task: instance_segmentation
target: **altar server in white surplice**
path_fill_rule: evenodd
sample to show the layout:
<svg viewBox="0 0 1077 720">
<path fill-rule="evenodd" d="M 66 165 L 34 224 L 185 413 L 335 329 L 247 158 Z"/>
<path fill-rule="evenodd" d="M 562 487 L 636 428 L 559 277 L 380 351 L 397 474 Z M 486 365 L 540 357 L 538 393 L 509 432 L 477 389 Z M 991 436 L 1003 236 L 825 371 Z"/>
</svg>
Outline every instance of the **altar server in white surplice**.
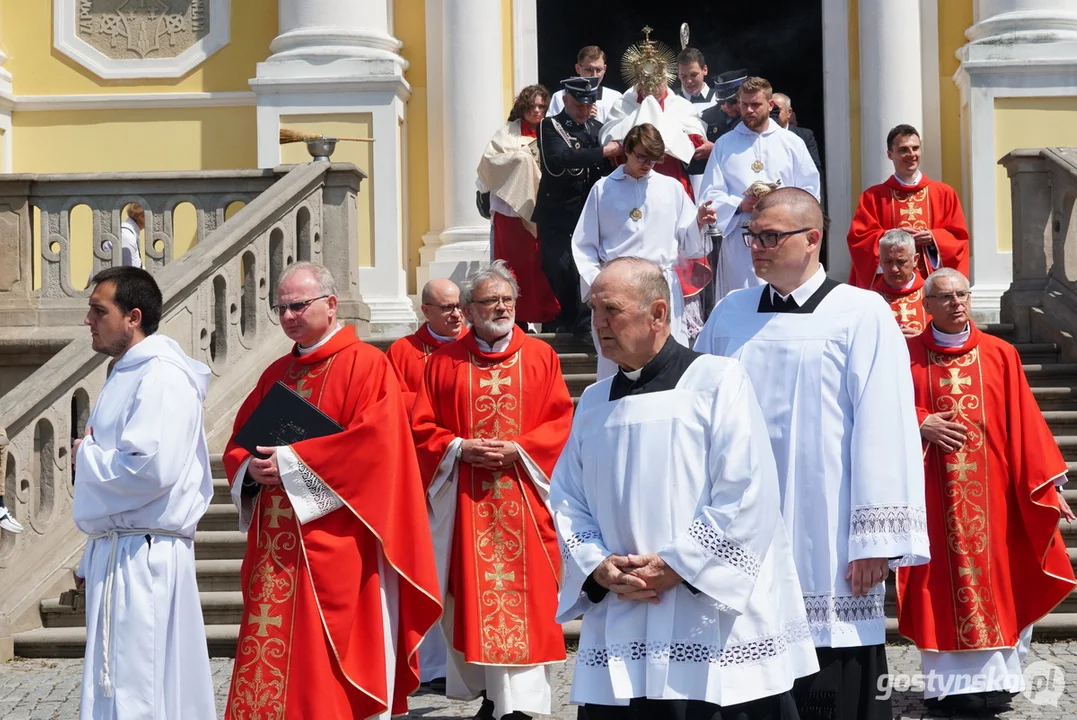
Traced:
<svg viewBox="0 0 1077 720">
<path fill-rule="evenodd" d="M 716 306 L 696 344 L 696 350 L 739 359 L 751 379 L 770 433 L 781 488 L 783 516 L 788 527 L 821 672 L 797 682 L 794 693 L 802 719 L 872 720 L 891 717 L 890 701 L 877 698 L 880 678 L 887 673 L 885 648 L 884 581 L 892 567 L 925 564 L 929 559 L 921 446 L 906 343 L 886 302 L 877 294 L 828 280 L 818 261 L 824 217 L 817 200 L 807 191 L 785 187 L 767 194 L 756 205 L 747 234 L 755 269 L 769 284 L 732 293 Z"/>
<path fill-rule="evenodd" d="M 696 208 L 679 181 L 653 171 L 654 165 L 664 157 L 665 147 L 662 136 L 654 126 L 644 123 L 629 130 L 624 140 L 626 163 L 596 183 L 590 192 L 572 238 L 572 251 L 580 276 L 582 299 L 587 302 L 592 284 L 603 264 L 618 257 L 633 256 L 653 261 L 661 268 L 671 289 L 671 331 L 676 340 L 687 346 L 688 336 L 684 318 L 684 299 L 675 266 L 678 258 L 700 258 L 708 252 L 711 243 L 701 234 L 701 227 L 714 219 L 714 211 L 707 206 Z M 599 354 L 598 380 L 611 376 L 616 370 L 615 363 Z"/>
<path fill-rule="evenodd" d="M 753 270 L 751 255 L 741 241 L 742 225 L 748 221 L 760 193 L 771 187 L 796 187 L 806 190 L 818 199 L 820 195 L 820 176 L 803 140 L 771 119 L 769 114 L 773 106 L 771 84 L 763 78 L 749 76 L 739 88 L 741 122 L 732 130 L 722 135 L 715 143 L 702 177 L 702 190 L 699 196 L 700 204 L 711 202 L 717 215 L 715 226 L 724 236 L 716 272 L 716 297 L 720 299 L 735 289 L 757 286 L 764 282 Z"/>
<path fill-rule="evenodd" d="M 593 283 L 591 301 L 602 352 L 619 366 L 617 374 L 586 389 L 576 411 L 570 438 L 553 473 L 551 499 L 565 567 L 557 618 L 561 623 L 583 616 L 571 701 L 584 706 L 588 720 L 711 720 L 715 718 L 768 719 L 797 718 L 791 691 L 795 678 L 813 674 L 818 668 L 787 533 L 781 520 L 779 485 L 766 425 L 746 373 L 738 361 L 696 353 L 670 336 L 670 291 L 661 268 L 645 260 L 625 256 L 609 263 Z"/>
<path fill-rule="evenodd" d="M 140 268 L 117 266 L 96 274 L 86 319 L 94 349 L 113 358 L 113 367 L 89 418 L 85 436 L 75 443 L 74 523 L 89 537 L 75 580 L 85 584 L 87 628 L 80 715 L 83 720 L 122 720 L 126 718 L 216 718 L 214 694 L 196 576 L 192 538 L 213 494 L 208 451 L 203 428 L 203 403 L 210 379 L 208 367 L 187 357 L 174 341 L 156 333 L 162 310 L 162 296 L 151 275 Z"/>
</svg>

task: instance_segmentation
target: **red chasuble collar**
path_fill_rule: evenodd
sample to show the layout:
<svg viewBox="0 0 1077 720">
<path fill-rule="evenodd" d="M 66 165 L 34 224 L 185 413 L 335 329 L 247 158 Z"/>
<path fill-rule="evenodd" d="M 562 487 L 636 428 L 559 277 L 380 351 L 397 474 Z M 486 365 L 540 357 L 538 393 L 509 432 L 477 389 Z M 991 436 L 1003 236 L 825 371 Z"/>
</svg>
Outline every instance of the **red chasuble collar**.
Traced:
<svg viewBox="0 0 1077 720">
<path fill-rule="evenodd" d="M 472 354 L 490 362 L 500 362 L 512 356 L 521 349 L 527 338 L 526 333 L 514 326 L 512 338 L 504 351 L 498 352 L 487 352 L 479 348 L 477 335 L 472 331 L 458 341 Z"/>
<path fill-rule="evenodd" d="M 423 344 L 429 345 L 434 347 L 439 348 L 449 343 L 460 339 L 469 333 L 466 327 L 462 328 L 459 335 L 451 340 L 445 341 L 439 339 L 433 335 L 429 328 L 429 323 L 424 323 L 416 332 L 415 334 Z"/>
<path fill-rule="evenodd" d="M 916 192 L 925 188 L 933 182 L 922 172 L 920 178 L 916 184 L 911 186 L 903 184 L 892 174 L 883 184 L 891 189 L 906 193 Z"/>
<path fill-rule="evenodd" d="M 889 285 L 885 280 L 882 273 L 878 273 L 871 289 L 878 293 L 891 296 L 902 297 L 912 294 L 922 289 L 924 285 L 924 279 L 917 274 L 914 275 L 912 283 L 909 287 L 901 289 L 896 289 Z"/>
<path fill-rule="evenodd" d="M 305 356 L 300 354 L 298 344 L 294 344 L 292 349 L 293 363 L 300 365 L 313 365 L 319 363 L 352 345 L 361 342 L 357 336 L 353 326 L 344 326 L 333 335 L 325 344 Z"/>
<path fill-rule="evenodd" d="M 947 347 L 939 344 L 935 338 L 932 324 L 926 329 L 921 338 L 925 346 L 930 350 L 940 354 L 954 356 L 965 354 L 978 346 L 983 335 L 970 319 L 969 324 L 970 336 L 963 345 L 955 347 Z"/>
</svg>

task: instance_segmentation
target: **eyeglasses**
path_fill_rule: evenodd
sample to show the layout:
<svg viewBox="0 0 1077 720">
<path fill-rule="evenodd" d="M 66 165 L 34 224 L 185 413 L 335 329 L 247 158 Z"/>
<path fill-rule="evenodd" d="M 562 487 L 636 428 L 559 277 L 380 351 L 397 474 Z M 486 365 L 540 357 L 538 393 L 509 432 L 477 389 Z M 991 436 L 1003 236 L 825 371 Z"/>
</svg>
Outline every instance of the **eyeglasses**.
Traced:
<svg viewBox="0 0 1077 720">
<path fill-rule="evenodd" d="M 926 297 L 939 300 L 945 304 L 962 303 L 966 302 L 971 295 L 971 291 L 959 291 L 952 293 L 928 295 Z"/>
<path fill-rule="evenodd" d="M 329 294 L 302 301 L 291 303 L 274 305 L 272 308 L 279 316 L 283 316 L 289 310 L 294 314 L 298 315 L 311 305 L 313 302 L 330 297 Z"/>
<path fill-rule="evenodd" d="M 476 299 L 472 301 L 475 304 L 479 304 L 486 308 L 493 308 L 502 303 L 507 308 L 511 308 L 516 304 L 516 299 L 512 297 L 493 297 L 495 298 L 481 299 Z"/>
<path fill-rule="evenodd" d="M 637 153 L 633 153 L 638 163 L 642 165 L 651 165 L 656 164 L 659 160 L 652 159 L 641 155 Z"/>
<path fill-rule="evenodd" d="M 784 238 L 811 230 L 813 228 L 802 228 L 797 230 L 781 232 L 765 231 L 758 233 L 753 233 L 745 229 L 742 236 L 745 246 L 750 248 L 754 242 L 764 249 L 768 249 L 776 247 Z"/>
<path fill-rule="evenodd" d="M 433 307 L 439 309 L 443 313 L 448 315 L 463 310 L 459 304 L 447 304 L 445 305 L 425 305 L 425 307 Z"/>
</svg>

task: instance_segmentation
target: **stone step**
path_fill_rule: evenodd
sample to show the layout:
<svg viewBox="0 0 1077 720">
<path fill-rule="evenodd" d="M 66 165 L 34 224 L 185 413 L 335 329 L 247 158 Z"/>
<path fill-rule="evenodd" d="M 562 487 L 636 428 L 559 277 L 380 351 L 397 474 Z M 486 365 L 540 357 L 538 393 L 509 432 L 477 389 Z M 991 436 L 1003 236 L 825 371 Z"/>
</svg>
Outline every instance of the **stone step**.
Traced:
<svg viewBox="0 0 1077 720">
<path fill-rule="evenodd" d="M 227 480 L 222 476 L 215 476 L 213 480 L 213 496 L 210 504 L 225 504 L 232 505 L 231 494 L 231 489 Z"/>
<path fill-rule="evenodd" d="M 48 627 L 17 634 L 14 639 L 16 656 L 27 658 L 83 658 L 85 647 L 85 627 Z M 234 657 L 239 630 L 239 624 L 206 625 L 207 644 L 210 656 L 227 658 Z"/>
<path fill-rule="evenodd" d="M 195 533 L 194 547 L 196 562 L 203 560 L 242 560 L 247 546 L 247 535 L 237 530 L 219 531 L 204 531 L 200 530 Z"/>
<path fill-rule="evenodd" d="M 1077 388 L 1070 386 L 1052 385 L 1048 386 L 1032 387 L 1033 394 L 1039 406 L 1042 411 L 1057 410 L 1069 410 L 1075 407 L 1077 400 Z"/>
<path fill-rule="evenodd" d="M 1014 343 L 1014 346 L 1020 354 L 1024 364 L 1040 364 L 1057 362 L 1058 356 L 1058 346 L 1054 343 Z"/>
<path fill-rule="evenodd" d="M 237 625 L 242 621 L 243 600 L 241 591 L 229 592 L 200 592 L 200 599 L 205 625 Z M 72 611 L 70 607 L 59 603 L 58 598 L 44 600 L 41 605 L 41 612 L 44 628 L 67 628 L 72 627 L 85 628 L 85 611 Z"/>
<path fill-rule="evenodd" d="M 579 398 L 587 387 L 596 382 L 597 375 L 594 371 L 589 373 L 569 374 L 564 374 L 564 379 L 570 395 L 574 398 Z"/>
<path fill-rule="evenodd" d="M 1050 384 L 1077 384 L 1077 364 L 1073 363 L 1039 363 L 1023 364 L 1023 370 L 1031 385 Z"/>
<path fill-rule="evenodd" d="M 238 511 L 230 501 L 223 502 L 212 502 L 196 528 L 200 531 L 236 531 L 238 527 Z"/>
<path fill-rule="evenodd" d="M 1071 410 L 1053 410 L 1051 411 L 1044 411 L 1043 415 L 1053 433 L 1057 436 L 1073 433 L 1077 434 L 1077 411 Z"/>
<path fill-rule="evenodd" d="M 559 355 L 563 375 L 588 374 L 595 374 L 597 367 L 597 357 L 593 350 L 589 353 L 582 352 L 574 353 L 564 353 Z"/>
<path fill-rule="evenodd" d="M 199 590 L 204 593 L 241 591 L 240 573 L 242 562 L 241 558 L 196 560 L 196 576 Z M 198 551 L 197 546 L 195 550 L 197 556 Z"/>
</svg>

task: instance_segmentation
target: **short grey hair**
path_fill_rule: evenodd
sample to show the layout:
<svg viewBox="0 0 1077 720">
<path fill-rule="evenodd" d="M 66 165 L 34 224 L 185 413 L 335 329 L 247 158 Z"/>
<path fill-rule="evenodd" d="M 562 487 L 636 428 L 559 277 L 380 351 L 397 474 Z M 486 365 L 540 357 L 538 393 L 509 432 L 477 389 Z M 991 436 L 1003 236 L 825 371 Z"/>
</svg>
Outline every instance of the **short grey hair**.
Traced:
<svg viewBox="0 0 1077 720">
<path fill-rule="evenodd" d="M 923 290 L 925 296 L 931 296 L 935 294 L 936 286 L 938 282 L 946 279 L 960 280 L 967 290 L 969 287 L 969 281 L 961 272 L 955 269 L 944 267 L 932 272 L 925 281 Z"/>
<path fill-rule="evenodd" d="M 476 271 L 467 276 L 460 285 L 460 305 L 470 305 L 473 301 L 476 290 L 483 285 L 492 281 L 507 282 L 510 286 L 513 299 L 517 299 L 519 295 L 519 287 L 515 277 L 504 260 L 495 260 L 491 264 Z"/>
<path fill-rule="evenodd" d="M 280 275 L 277 288 L 278 294 L 280 285 L 298 273 L 305 272 L 309 273 L 316 281 L 321 294 L 329 296 L 338 296 L 337 288 L 333 274 L 323 265 L 304 261 L 300 261 L 287 266 Z"/>
<path fill-rule="evenodd" d="M 791 98 L 785 93 L 779 93 L 777 92 L 772 94 L 772 99 L 777 102 L 785 105 L 785 108 L 791 110 L 792 108 Z"/>
<path fill-rule="evenodd" d="M 900 228 L 896 228 L 886 231 L 881 237 L 879 243 L 879 248 L 880 256 L 884 249 L 891 249 L 896 248 L 905 249 L 914 255 L 916 252 L 916 245 L 913 236 L 908 232 Z"/>
<path fill-rule="evenodd" d="M 622 266 L 630 273 L 631 284 L 641 308 L 648 308 L 656 301 L 663 300 L 669 309 L 666 318 L 667 325 L 671 322 L 672 307 L 670 286 L 666 279 L 661 267 L 652 261 L 634 256 L 624 256 L 608 261 L 601 268 L 605 270 Z"/>
</svg>

